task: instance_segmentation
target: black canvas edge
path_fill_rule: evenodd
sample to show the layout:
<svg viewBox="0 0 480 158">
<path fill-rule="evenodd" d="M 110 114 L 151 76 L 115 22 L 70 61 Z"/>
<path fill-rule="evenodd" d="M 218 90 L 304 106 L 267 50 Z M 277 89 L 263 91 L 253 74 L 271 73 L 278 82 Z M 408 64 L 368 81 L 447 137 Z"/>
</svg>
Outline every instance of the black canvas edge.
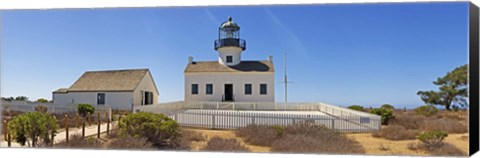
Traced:
<svg viewBox="0 0 480 158">
<path fill-rule="evenodd" d="M 479 150 L 479 9 L 476 5 L 469 1 L 469 155 L 471 156 Z"/>
</svg>

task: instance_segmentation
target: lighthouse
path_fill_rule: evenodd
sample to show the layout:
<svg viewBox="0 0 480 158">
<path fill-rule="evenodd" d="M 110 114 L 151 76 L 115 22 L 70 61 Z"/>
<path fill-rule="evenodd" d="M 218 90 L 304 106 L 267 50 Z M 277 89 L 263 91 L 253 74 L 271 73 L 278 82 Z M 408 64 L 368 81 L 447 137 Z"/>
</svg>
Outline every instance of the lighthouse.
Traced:
<svg viewBox="0 0 480 158">
<path fill-rule="evenodd" d="M 224 65 L 231 66 L 238 65 L 241 61 L 241 56 L 242 52 L 246 49 L 246 41 L 240 38 L 240 26 L 232 20 L 232 17 L 229 17 L 228 20 L 220 25 L 218 31 L 218 39 L 214 43 L 214 48 L 218 53 L 218 62 Z"/>
<path fill-rule="evenodd" d="M 271 55 L 264 60 L 246 60 L 242 59 L 242 54 L 246 49 L 246 41 L 240 38 L 240 26 L 234 21 L 232 17 L 228 17 L 228 20 L 222 23 L 218 28 L 218 38 L 214 40 L 214 49 L 218 55 L 218 61 L 195 61 L 192 56 L 188 56 L 188 63 L 184 71 L 185 79 L 185 101 L 187 104 L 191 103 L 195 104 L 205 102 L 274 102 L 274 67 Z"/>
</svg>

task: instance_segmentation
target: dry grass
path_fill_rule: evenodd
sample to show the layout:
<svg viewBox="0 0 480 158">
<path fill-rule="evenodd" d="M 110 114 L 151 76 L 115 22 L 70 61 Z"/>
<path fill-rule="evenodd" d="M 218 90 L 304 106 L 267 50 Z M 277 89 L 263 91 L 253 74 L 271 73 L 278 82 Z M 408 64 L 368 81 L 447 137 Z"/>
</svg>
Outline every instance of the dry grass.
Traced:
<svg viewBox="0 0 480 158">
<path fill-rule="evenodd" d="M 421 132 L 417 130 L 407 129 L 405 127 L 397 125 L 391 125 L 389 126 L 384 127 L 380 130 L 372 133 L 373 138 L 374 137 L 378 137 L 387 139 L 392 140 L 412 140 L 416 139 L 416 136 Z"/>
<path fill-rule="evenodd" d="M 343 134 L 329 129 L 324 126 L 311 125 L 305 124 L 296 124 L 285 127 L 283 135 L 276 140 L 272 144 L 272 151 L 281 152 L 289 152 L 312 153 L 363 153 L 365 152 L 362 146 L 357 142 L 348 138 Z"/>
<path fill-rule="evenodd" d="M 424 125 L 424 121 L 426 120 L 426 117 L 422 115 L 417 115 L 413 113 L 403 113 L 401 114 L 396 114 L 396 117 L 390 121 L 389 125 L 396 125 L 405 127 L 407 129 L 422 129 L 420 128 Z"/>
<path fill-rule="evenodd" d="M 91 138 L 93 137 L 83 139 L 81 135 L 74 135 L 72 136 L 71 136 L 68 142 L 64 141 L 54 145 L 55 147 L 62 148 L 82 148 L 97 149 L 102 148 L 103 145 L 101 141 L 95 138 Z"/>
<path fill-rule="evenodd" d="M 453 145 L 448 143 L 444 143 L 441 147 L 432 149 L 427 149 L 427 150 L 431 155 L 436 156 L 467 156 L 467 154 Z"/>
<path fill-rule="evenodd" d="M 235 133 L 239 136 L 243 138 L 244 141 L 250 144 L 264 146 L 270 146 L 273 141 L 279 137 L 279 133 L 273 127 L 265 125 L 250 125 L 245 127 L 237 129 Z"/>
<path fill-rule="evenodd" d="M 238 151 L 249 151 L 248 148 L 241 144 L 240 142 L 233 138 L 227 139 L 219 137 L 214 137 L 210 139 L 207 144 L 203 149 L 203 150 L 212 151 L 231 151 L 229 152 Z"/>
<path fill-rule="evenodd" d="M 434 119 L 426 121 L 425 122 L 421 129 L 425 131 L 429 131 L 438 130 L 444 131 L 448 133 L 464 133 L 468 132 L 468 131 L 467 127 L 459 122 L 459 121 L 447 118 L 441 118 L 439 119 Z"/>
<path fill-rule="evenodd" d="M 107 148 L 114 149 L 139 149 L 143 150 L 154 149 L 152 143 L 148 142 L 146 138 L 136 138 L 126 135 L 128 136 L 122 137 L 120 137 L 115 139 L 108 144 Z"/>
</svg>

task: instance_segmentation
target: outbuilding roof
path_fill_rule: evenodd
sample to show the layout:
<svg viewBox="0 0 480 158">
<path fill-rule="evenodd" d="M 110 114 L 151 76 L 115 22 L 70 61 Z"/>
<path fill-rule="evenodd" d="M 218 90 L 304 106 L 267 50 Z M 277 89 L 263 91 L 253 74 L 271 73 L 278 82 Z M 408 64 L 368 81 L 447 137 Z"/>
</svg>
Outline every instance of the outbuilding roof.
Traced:
<svg viewBox="0 0 480 158">
<path fill-rule="evenodd" d="M 67 89 L 62 88 L 54 92 L 58 93 L 74 91 L 134 91 L 140 83 L 144 77 L 150 71 L 147 69 L 129 69 L 125 70 L 118 70 L 96 71 L 88 71 L 83 74 L 74 84 Z"/>
<path fill-rule="evenodd" d="M 184 72 L 186 73 L 197 72 L 274 72 L 274 68 L 273 63 L 272 63 L 268 61 L 242 61 L 238 64 L 234 66 L 230 66 L 224 65 L 220 63 L 217 61 L 204 61 L 200 62 L 193 62 L 188 64 Z"/>
</svg>

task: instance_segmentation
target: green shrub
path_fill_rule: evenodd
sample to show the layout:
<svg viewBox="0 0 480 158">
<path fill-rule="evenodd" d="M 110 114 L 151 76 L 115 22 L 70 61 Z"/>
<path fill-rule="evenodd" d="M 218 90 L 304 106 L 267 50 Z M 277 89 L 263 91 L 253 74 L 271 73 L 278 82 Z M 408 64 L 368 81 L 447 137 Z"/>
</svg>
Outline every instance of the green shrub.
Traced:
<svg viewBox="0 0 480 158">
<path fill-rule="evenodd" d="M 145 137 L 150 142 L 154 145 L 158 147 L 172 147 L 177 145 L 178 139 L 181 135 L 178 123 L 170 118 L 162 114 L 156 114 L 148 112 L 136 112 L 138 113 L 131 114 L 124 117 L 119 121 L 119 129 L 121 134 L 123 135 L 127 134 L 137 138 Z"/>
<path fill-rule="evenodd" d="M 418 136 L 418 140 L 419 140 L 423 143 L 423 147 L 430 149 L 435 148 L 441 147 L 443 144 L 443 142 L 444 138 L 448 136 L 448 133 L 447 133 L 443 131 L 438 131 L 438 130 L 436 131 L 431 131 L 423 133 Z"/>
<path fill-rule="evenodd" d="M 40 105 L 35 107 L 35 111 L 43 113 L 45 113 L 49 110 L 48 109 L 46 106 Z"/>
<path fill-rule="evenodd" d="M 92 105 L 88 104 L 78 104 L 77 106 L 77 110 L 79 114 L 83 117 L 85 117 L 89 114 L 93 114 L 95 112 L 95 108 Z"/>
<path fill-rule="evenodd" d="M 45 113 L 37 112 L 28 112 L 15 117 L 8 123 L 8 127 L 10 131 L 13 140 L 23 146 L 27 144 L 29 146 L 36 147 L 40 146 L 51 145 L 52 141 L 50 136 L 57 133 L 57 129 L 58 127 L 55 119 L 50 115 Z"/>
<path fill-rule="evenodd" d="M 380 115 L 381 117 L 381 121 L 382 125 L 388 125 L 389 120 L 395 117 L 392 110 L 385 108 L 375 108 L 371 110 L 372 115 L 373 114 Z"/>
<path fill-rule="evenodd" d="M 435 106 L 431 105 L 423 105 L 425 106 L 416 107 L 418 108 L 414 109 L 415 112 L 420 115 L 429 116 L 436 114 L 438 111 L 438 110 Z"/>
<path fill-rule="evenodd" d="M 389 104 L 384 104 L 380 107 L 383 108 L 393 110 L 395 110 L 394 106 L 393 106 Z"/>
<path fill-rule="evenodd" d="M 284 127 L 278 125 L 274 125 L 270 127 L 274 128 L 272 129 L 276 129 L 274 130 L 276 131 L 278 136 L 282 135 L 284 132 Z"/>
<path fill-rule="evenodd" d="M 349 106 L 348 108 L 354 110 L 360 111 L 364 111 L 364 107 L 359 105 L 351 105 L 353 106 Z"/>
</svg>

